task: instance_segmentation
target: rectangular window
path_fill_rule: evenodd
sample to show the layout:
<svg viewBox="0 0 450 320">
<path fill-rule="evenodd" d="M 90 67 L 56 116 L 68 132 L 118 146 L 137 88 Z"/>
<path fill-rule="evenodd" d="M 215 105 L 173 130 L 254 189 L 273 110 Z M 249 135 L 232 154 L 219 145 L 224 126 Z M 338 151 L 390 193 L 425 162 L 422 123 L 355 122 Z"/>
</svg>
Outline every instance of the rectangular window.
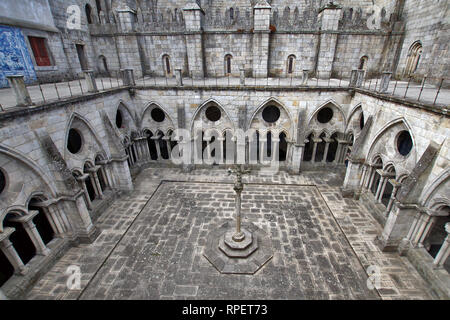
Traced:
<svg viewBox="0 0 450 320">
<path fill-rule="evenodd" d="M 51 62 L 47 49 L 45 42 L 46 38 L 34 37 L 30 37 L 32 36 L 28 37 L 35 59 L 37 67 L 38 66 L 51 66 Z"/>
</svg>

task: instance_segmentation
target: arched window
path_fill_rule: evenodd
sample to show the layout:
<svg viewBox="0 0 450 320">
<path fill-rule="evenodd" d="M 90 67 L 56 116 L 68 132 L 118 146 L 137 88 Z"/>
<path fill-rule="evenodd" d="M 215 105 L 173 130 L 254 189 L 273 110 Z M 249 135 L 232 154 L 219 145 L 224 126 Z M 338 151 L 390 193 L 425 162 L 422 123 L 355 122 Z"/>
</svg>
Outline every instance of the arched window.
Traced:
<svg viewBox="0 0 450 320">
<path fill-rule="evenodd" d="M 99 21 L 100 24 L 101 22 L 101 16 L 100 14 L 102 10 L 100 0 L 96 0 L 97 13 Z"/>
<path fill-rule="evenodd" d="M 231 74 L 231 68 L 232 56 L 228 54 L 228 55 L 225 56 L 225 74 L 227 75 Z"/>
<path fill-rule="evenodd" d="M 88 4 L 86 4 L 85 9 L 85 11 L 87 19 L 88 24 L 92 24 L 93 23 L 92 20 L 92 9 L 90 5 Z"/>
<path fill-rule="evenodd" d="M 417 40 L 410 48 L 408 55 L 405 72 L 406 70 L 406 75 L 410 75 L 416 71 L 420 62 L 421 56 L 423 51 L 422 44 L 418 41 Z"/>
<path fill-rule="evenodd" d="M 362 70 L 367 70 L 368 57 L 366 56 L 362 56 L 360 59 L 359 69 Z"/>
<path fill-rule="evenodd" d="M 234 18 L 234 9 L 232 8 L 231 7 L 229 13 L 230 11 L 230 19 L 233 20 Z"/>
<path fill-rule="evenodd" d="M 106 57 L 102 55 L 100 56 L 99 57 L 99 64 L 100 74 L 107 75 L 109 75 L 109 71 Z"/>
<path fill-rule="evenodd" d="M 303 161 L 310 161 L 312 160 L 313 152 L 313 147 L 314 143 L 313 138 L 314 140 L 314 136 L 312 133 L 307 137 L 307 141 L 306 144 L 305 144 Z"/>
<path fill-rule="evenodd" d="M 294 71 L 295 56 L 294 55 L 290 55 L 288 58 L 287 63 L 287 72 L 288 74 L 292 74 Z"/>
<path fill-rule="evenodd" d="M 163 61 L 164 71 L 166 75 L 170 75 L 171 73 L 171 68 L 170 57 L 168 55 L 164 55 L 163 57 Z"/>
</svg>

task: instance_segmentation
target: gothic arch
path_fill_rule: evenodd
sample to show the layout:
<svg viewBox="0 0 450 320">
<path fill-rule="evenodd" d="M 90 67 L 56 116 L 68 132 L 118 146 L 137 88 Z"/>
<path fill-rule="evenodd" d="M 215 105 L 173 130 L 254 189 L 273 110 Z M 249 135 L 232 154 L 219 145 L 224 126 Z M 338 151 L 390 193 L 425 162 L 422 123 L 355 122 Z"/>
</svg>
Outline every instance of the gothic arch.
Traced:
<svg viewBox="0 0 450 320">
<path fill-rule="evenodd" d="M 152 132 L 158 128 L 169 127 L 173 128 L 174 126 L 172 118 L 170 114 L 165 107 L 164 107 L 159 103 L 155 101 L 151 101 L 146 104 L 146 105 L 141 115 L 140 120 L 140 129 L 144 129 L 148 127 L 149 126 L 144 123 L 145 119 L 147 113 L 155 108 L 158 108 L 162 110 L 167 118 L 162 123 L 162 125 L 158 125 L 154 126 L 157 128 L 152 128 Z M 152 118 L 151 123 L 153 125 L 157 124 L 157 122 L 153 121 L 153 119 Z"/>
<path fill-rule="evenodd" d="M 251 128 L 251 127 L 255 120 L 257 115 L 267 106 L 272 104 L 276 106 L 280 109 L 280 112 L 284 112 L 287 116 L 287 121 L 282 122 L 277 128 L 280 134 L 283 129 L 288 133 L 286 138 L 290 139 L 293 136 L 296 129 L 295 127 L 295 123 L 288 109 L 281 101 L 274 97 L 270 97 L 260 104 L 253 113 L 248 123 L 247 128 Z M 263 128 L 252 128 L 260 131 L 265 129 Z M 268 128 L 269 130 L 272 128 Z"/>
<path fill-rule="evenodd" d="M 223 130 L 223 129 L 231 126 L 233 131 L 234 131 L 236 127 L 233 121 L 232 122 L 232 118 L 227 111 L 220 102 L 213 98 L 209 98 L 209 99 L 205 101 L 198 107 L 197 108 L 192 117 L 190 125 L 190 132 L 192 133 L 194 129 L 194 125 L 197 120 L 198 119 L 200 114 L 203 110 L 211 105 L 214 105 L 219 108 L 225 117 L 227 121 L 224 126 L 220 128 L 219 132 Z M 206 126 L 205 129 L 207 129 Z"/>
<path fill-rule="evenodd" d="M 91 157 L 95 153 L 99 151 L 105 153 L 103 154 L 108 154 L 105 147 L 93 126 L 91 125 L 90 121 L 75 111 L 71 116 L 66 127 L 65 132 L 64 147 L 63 145 L 64 154 L 64 158 L 68 163 L 74 160 L 80 160 L 85 161 L 86 158 Z M 76 121 L 78 121 L 87 128 L 87 132 L 83 132 L 83 143 L 87 148 L 91 147 L 93 150 L 82 149 L 79 154 L 74 154 L 70 153 L 67 149 L 67 145 L 68 141 L 69 131 L 73 126 Z M 88 135 L 92 135 L 94 141 L 88 141 L 92 143 L 91 145 L 88 144 L 86 145 Z M 68 166 L 73 168 L 74 163 Z"/>
<path fill-rule="evenodd" d="M 347 124 L 345 113 L 340 105 L 332 99 L 329 99 L 317 107 L 313 113 L 312 113 L 307 122 L 308 126 L 311 125 L 312 120 L 313 120 L 319 111 L 325 107 L 330 104 L 336 108 L 342 116 L 343 122 L 342 128 L 346 128 Z"/>
<path fill-rule="evenodd" d="M 414 148 L 416 145 L 416 140 L 413 133 L 411 126 L 408 123 L 405 118 L 404 119 L 403 117 L 392 120 L 386 124 L 376 133 L 374 138 L 369 144 L 370 146 L 368 151 L 366 155 L 366 158 L 370 158 L 371 155 L 376 145 L 376 144 L 383 135 L 389 131 L 389 129 L 399 124 L 403 124 L 411 136 L 411 138 L 413 142 L 413 148 L 410 155 L 408 155 L 408 159 L 412 155 L 414 160 L 414 165 L 416 162 L 417 152 L 415 152 Z"/>
<path fill-rule="evenodd" d="M 448 168 L 442 172 L 436 179 L 426 186 L 425 191 L 420 200 L 419 203 L 424 204 L 422 205 L 429 208 L 430 204 L 435 197 L 435 196 L 441 188 L 443 188 L 446 186 L 449 190 L 450 188 L 450 168 Z"/>
</svg>

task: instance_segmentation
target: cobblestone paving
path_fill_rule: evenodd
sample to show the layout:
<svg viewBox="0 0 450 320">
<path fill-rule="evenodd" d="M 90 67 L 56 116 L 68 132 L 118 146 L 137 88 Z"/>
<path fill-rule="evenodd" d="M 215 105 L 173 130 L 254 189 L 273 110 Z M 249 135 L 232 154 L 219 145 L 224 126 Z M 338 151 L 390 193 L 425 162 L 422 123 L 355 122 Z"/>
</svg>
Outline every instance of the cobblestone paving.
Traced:
<svg viewBox="0 0 450 320">
<path fill-rule="evenodd" d="M 381 228 L 361 202 L 341 198 L 339 190 L 343 175 L 331 172 L 309 173 L 293 177 L 283 172 L 274 176 L 256 173 L 244 178 L 245 187 L 242 202 L 244 218 L 266 231 L 270 235 L 275 250 L 274 258 L 253 276 L 221 274 L 201 255 L 209 228 L 225 219 L 233 218 L 234 198 L 230 177 L 222 170 L 198 170 L 185 174 L 176 169 L 148 169 L 139 175 L 135 182 L 136 190 L 130 195 L 117 199 L 98 221 L 102 233 L 94 243 L 73 248 L 43 277 L 30 292 L 27 299 L 272 299 L 428 299 L 427 286 L 409 262 L 396 254 L 381 253 L 372 243 Z M 69 265 L 79 265 L 82 273 L 81 290 L 69 290 L 65 287 L 68 276 L 64 274 Z M 367 275 L 365 271 L 371 264 L 381 267 L 382 281 L 376 290 L 369 290 L 366 285 Z"/>
</svg>

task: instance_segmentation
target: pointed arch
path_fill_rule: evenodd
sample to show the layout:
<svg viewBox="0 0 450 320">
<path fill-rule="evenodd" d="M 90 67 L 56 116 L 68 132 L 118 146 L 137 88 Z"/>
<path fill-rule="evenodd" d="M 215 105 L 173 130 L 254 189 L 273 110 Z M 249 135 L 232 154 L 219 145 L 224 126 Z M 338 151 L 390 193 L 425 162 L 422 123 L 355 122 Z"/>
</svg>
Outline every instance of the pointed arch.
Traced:
<svg viewBox="0 0 450 320">
<path fill-rule="evenodd" d="M 390 121 L 386 124 L 377 132 L 372 140 L 369 144 L 370 146 L 365 158 L 369 158 L 371 154 L 372 153 L 377 141 L 381 138 L 383 134 L 389 130 L 392 127 L 399 124 L 404 124 L 408 131 L 411 136 L 411 138 L 413 142 L 413 150 L 416 145 L 416 141 L 412 128 L 404 117 L 402 117 Z"/>
<path fill-rule="evenodd" d="M 422 196 L 419 202 L 419 203 L 423 204 L 424 207 L 430 206 L 430 203 L 433 198 L 433 196 L 436 192 L 442 186 L 447 182 L 450 181 L 450 168 L 447 168 L 433 181 L 424 189 L 427 190 Z"/>
<path fill-rule="evenodd" d="M 128 105 L 121 99 L 120 99 L 118 103 L 116 109 L 115 107 L 114 120 L 118 111 L 122 108 L 128 113 L 133 122 L 132 123 L 137 129 L 138 125 L 138 119 L 135 119 L 135 113 L 133 113 Z"/>
<path fill-rule="evenodd" d="M 160 103 L 156 101 L 149 101 L 145 106 L 143 111 L 141 114 L 139 124 L 140 122 L 140 127 L 142 127 L 145 115 L 149 110 L 154 108 L 155 106 L 162 110 L 165 114 L 167 117 L 169 121 L 173 128 L 173 120 L 169 112 L 168 112 L 166 107 L 165 107 Z"/>
<path fill-rule="evenodd" d="M 312 121 L 319 111 L 325 107 L 329 104 L 331 104 L 338 109 L 339 112 L 341 113 L 343 120 L 344 123 L 343 128 L 346 128 L 347 124 L 347 119 L 344 112 L 342 107 L 334 100 L 333 99 L 329 99 L 323 103 L 316 108 L 309 118 L 307 124 L 310 125 Z"/>
<path fill-rule="evenodd" d="M 106 155 L 106 149 L 101 141 L 102 141 L 98 135 L 96 131 L 88 119 L 76 112 L 73 112 L 68 122 L 65 130 L 64 149 L 65 150 L 66 149 L 68 138 L 70 128 L 71 129 L 73 122 L 77 119 L 87 126 L 90 131 L 90 132 L 94 137 L 96 141 L 101 149 L 101 151 L 105 153 Z"/>
<path fill-rule="evenodd" d="M 202 110 L 211 104 L 213 104 L 221 110 L 225 115 L 233 127 L 233 131 L 236 128 L 235 123 L 232 121 L 232 117 L 230 115 L 221 103 L 217 100 L 213 98 L 209 98 L 200 105 L 197 108 L 192 117 L 191 122 L 189 128 L 190 128 L 190 132 L 193 132 L 194 127 L 193 127 L 197 117 Z"/>
</svg>

